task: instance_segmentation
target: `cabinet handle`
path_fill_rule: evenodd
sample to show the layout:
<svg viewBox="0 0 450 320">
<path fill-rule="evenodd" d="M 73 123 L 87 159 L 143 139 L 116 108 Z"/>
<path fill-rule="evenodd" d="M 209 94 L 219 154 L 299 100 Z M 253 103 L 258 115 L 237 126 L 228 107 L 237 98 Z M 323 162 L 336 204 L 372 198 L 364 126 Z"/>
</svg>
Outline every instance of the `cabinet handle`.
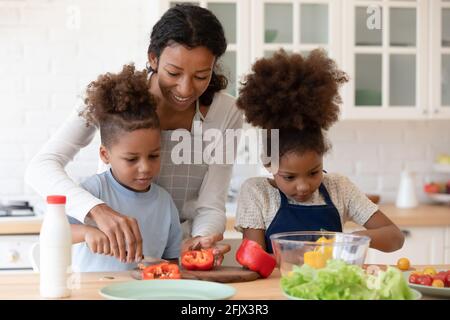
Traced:
<svg viewBox="0 0 450 320">
<path fill-rule="evenodd" d="M 401 231 L 405 237 L 410 237 L 411 236 L 411 232 L 408 230 L 401 230 Z"/>
</svg>

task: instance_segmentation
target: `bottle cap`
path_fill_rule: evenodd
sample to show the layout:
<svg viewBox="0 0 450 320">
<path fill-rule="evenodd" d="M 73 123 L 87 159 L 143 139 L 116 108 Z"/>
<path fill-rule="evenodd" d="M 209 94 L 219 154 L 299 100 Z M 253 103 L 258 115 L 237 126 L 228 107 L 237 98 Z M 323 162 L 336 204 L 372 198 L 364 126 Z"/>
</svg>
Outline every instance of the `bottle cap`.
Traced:
<svg viewBox="0 0 450 320">
<path fill-rule="evenodd" d="M 51 195 L 47 196 L 47 203 L 50 204 L 65 204 L 66 202 L 66 196 L 62 195 Z"/>
</svg>

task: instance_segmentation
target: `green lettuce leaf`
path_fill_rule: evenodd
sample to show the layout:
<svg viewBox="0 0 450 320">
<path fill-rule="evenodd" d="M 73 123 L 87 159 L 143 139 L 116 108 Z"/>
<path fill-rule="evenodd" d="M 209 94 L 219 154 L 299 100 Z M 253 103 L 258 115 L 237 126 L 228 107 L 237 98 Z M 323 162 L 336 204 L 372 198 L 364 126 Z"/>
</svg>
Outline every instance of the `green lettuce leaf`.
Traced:
<svg viewBox="0 0 450 320">
<path fill-rule="evenodd" d="M 388 267 L 386 272 L 381 271 L 376 275 L 367 275 L 361 267 L 354 265 L 350 265 L 341 260 L 334 259 L 328 261 L 326 267 L 317 270 L 305 264 L 300 267 L 294 266 L 293 270 L 286 276 L 283 276 L 280 281 L 282 289 L 289 295 L 299 298 L 305 299 L 322 300 L 360 300 L 391 299 L 400 300 L 413 298 L 412 292 L 402 274 L 397 268 Z"/>
</svg>

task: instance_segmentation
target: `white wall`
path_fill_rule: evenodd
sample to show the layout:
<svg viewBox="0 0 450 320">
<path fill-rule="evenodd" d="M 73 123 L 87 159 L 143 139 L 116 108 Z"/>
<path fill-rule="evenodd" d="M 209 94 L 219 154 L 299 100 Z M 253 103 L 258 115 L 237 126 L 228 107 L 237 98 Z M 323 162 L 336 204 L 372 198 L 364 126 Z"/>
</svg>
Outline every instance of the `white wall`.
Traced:
<svg viewBox="0 0 450 320">
<path fill-rule="evenodd" d="M 99 74 L 108 71 L 118 71 L 124 63 L 134 61 L 138 67 L 144 68 L 151 27 L 159 16 L 156 0 L 21 0 L 1 0 L 0 5 L 0 196 L 0 201 L 26 197 L 32 200 L 37 198 L 35 193 L 23 183 L 23 173 L 28 162 L 72 110 L 77 96 Z M 326 170 L 340 172 L 349 176 L 366 192 L 381 193 L 383 201 L 394 200 L 401 167 L 407 163 L 417 174 L 417 187 L 422 199 L 421 186 L 426 179 L 445 178 L 432 172 L 432 162 L 438 153 L 450 153 L 450 121 L 348 121 L 339 123 L 329 131 L 334 150 L 326 157 Z M 95 173 L 97 165 L 98 140 L 81 152 L 67 168 L 74 179 Z M 79 25 L 76 13 L 80 14 Z"/>
<path fill-rule="evenodd" d="M 20 1 L 4 0 L 0 2 L 0 186 L 0 201 L 12 198 L 20 198 L 25 194 L 32 197 L 34 193 L 24 185 L 23 176 L 24 169 L 31 158 L 73 109 L 77 96 L 82 93 L 87 84 L 98 75 L 107 71 L 119 71 L 124 63 L 135 62 L 137 67 L 144 68 L 151 29 L 159 17 L 158 1 L 150 0 L 25 0 Z M 95 173 L 97 161 L 97 145 L 92 145 L 77 156 L 77 161 L 68 167 L 73 177 Z"/>
</svg>

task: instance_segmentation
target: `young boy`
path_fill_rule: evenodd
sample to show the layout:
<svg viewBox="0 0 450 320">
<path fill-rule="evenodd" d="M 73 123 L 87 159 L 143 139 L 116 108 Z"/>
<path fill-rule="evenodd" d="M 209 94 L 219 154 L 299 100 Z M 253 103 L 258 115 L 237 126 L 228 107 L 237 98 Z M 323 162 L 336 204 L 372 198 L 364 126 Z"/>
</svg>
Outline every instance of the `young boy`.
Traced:
<svg viewBox="0 0 450 320">
<path fill-rule="evenodd" d="M 139 227 L 143 245 L 142 251 L 144 255 L 178 261 L 182 237 L 182 233 L 177 209 L 168 192 L 152 182 L 152 178 L 158 174 L 160 169 L 160 127 L 154 100 L 148 92 L 147 75 L 145 71 L 141 72 L 135 71 L 134 65 L 126 65 L 120 74 L 108 73 L 100 76 L 88 86 L 85 109 L 81 113 L 89 125 L 99 126 L 101 139 L 100 156 L 103 162 L 110 165 L 110 170 L 89 178 L 81 184 L 82 187 L 103 201 L 114 210 L 136 220 Z M 117 248 L 111 248 L 109 238 L 92 223 L 83 224 L 72 218 L 73 258 L 72 266 L 75 272 L 112 271 L 129 270 L 135 268 L 137 260 L 121 261 L 112 255 Z"/>
</svg>

